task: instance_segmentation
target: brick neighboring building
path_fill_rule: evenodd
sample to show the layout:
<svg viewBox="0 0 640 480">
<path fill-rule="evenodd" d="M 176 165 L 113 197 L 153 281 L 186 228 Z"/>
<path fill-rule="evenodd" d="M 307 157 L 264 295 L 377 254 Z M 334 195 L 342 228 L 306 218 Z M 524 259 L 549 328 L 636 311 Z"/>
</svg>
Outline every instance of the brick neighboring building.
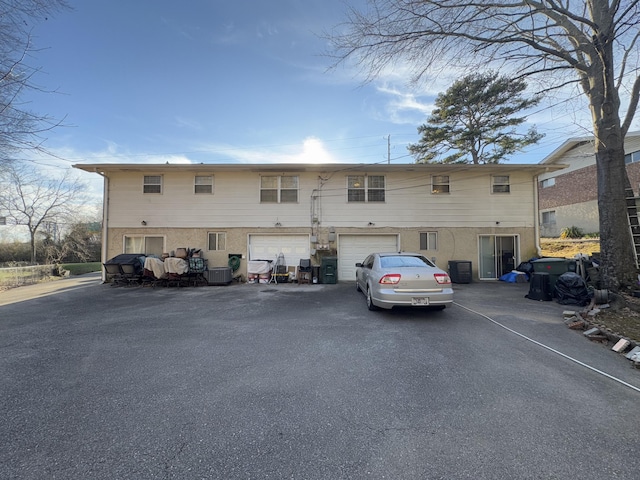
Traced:
<svg viewBox="0 0 640 480">
<path fill-rule="evenodd" d="M 597 201 L 597 176 L 593 141 L 593 137 L 570 138 L 543 160 L 540 164 L 553 165 L 563 164 L 568 166 L 564 169 L 540 175 L 538 180 L 538 196 L 540 216 L 540 237 L 558 237 L 563 228 L 575 226 L 587 233 L 595 233 L 599 231 L 599 219 Z M 626 137 L 625 146 L 627 171 L 635 196 L 640 198 L 640 132 L 629 132 Z"/>
</svg>

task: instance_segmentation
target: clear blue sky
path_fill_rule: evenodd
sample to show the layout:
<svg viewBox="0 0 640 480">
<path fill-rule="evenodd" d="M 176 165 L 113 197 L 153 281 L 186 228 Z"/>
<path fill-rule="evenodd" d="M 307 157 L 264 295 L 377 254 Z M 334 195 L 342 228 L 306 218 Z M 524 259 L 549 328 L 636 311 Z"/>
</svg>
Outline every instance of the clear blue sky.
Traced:
<svg viewBox="0 0 640 480">
<path fill-rule="evenodd" d="M 73 9 L 59 14 L 34 27 L 35 45 L 41 49 L 29 63 L 42 69 L 36 80 L 44 89 L 57 90 L 58 94 L 34 94 L 30 96 L 32 110 L 65 119 L 67 126 L 48 133 L 46 147 L 64 159 L 59 164 L 118 162 L 128 163 L 203 162 L 208 163 L 315 162 L 379 163 L 387 161 L 387 141 L 390 137 L 392 163 L 412 162 L 405 145 L 418 141 L 417 128 L 431 111 L 434 97 L 450 85 L 443 78 L 411 88 L 399 68 L 366 85 L 356 71 L 347 66 L 327 72 L 330 60 L 322 55 L 327 45 L 318 35 L 343 21 L 345 8 L 342 0 L 207 0 L 180 2 L 164 0 L 113 0 L 91 1 L 69 0 Z M 568 137 L 586 134 L 574 124 L 574 114 L 549 110 L 542 106 L 530 118 L 546 136 L 542 143 L 513 158 L 511 163 L 536 163 Z"/>
</svg>

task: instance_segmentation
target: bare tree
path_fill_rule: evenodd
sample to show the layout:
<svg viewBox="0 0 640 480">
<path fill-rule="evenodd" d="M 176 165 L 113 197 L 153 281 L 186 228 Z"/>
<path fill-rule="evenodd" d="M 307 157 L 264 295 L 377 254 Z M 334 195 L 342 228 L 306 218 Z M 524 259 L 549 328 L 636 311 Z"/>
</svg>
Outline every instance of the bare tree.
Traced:
<svg viewBox="0 0 640 480">
<path fill-rule="evenodd" d="M 640 0 L 442 0 L 368 0 L 366 11 L 350 10 L 345 23 L 335 33 L 327 35 L 338 63 L 354 59 L 371 80 L 400 59 L 407 59 L 413 69 L 413 80 L 418 81 L 428 74 L 448 66 L 477 71 L 488 67 L 508 69 L 517 78 L 535 79 L 546 84 L 547 90 L 564 88 L 573 84 L 579 86 L 590 106 L 597 167 L 601 249 L 601 276 L 605 287 L 613 290 L 632 285 L 637 280 L 633 246 L 629 235 L 625 189 L 629 185 L 624 162 L 624 139 L 632 122 L 638 103 L 640 88 Z"/>
<path fill-rule="evenodd" d="M 82 203 L 82 197 L 85 187 L 77 178 L 72 177 L 71 170 L 66 170 L 62 176 L 55 178 L 43 174 L 28 166 L 16 164 L 8 164 L 0 177 L 0 210 L 7 219 L 8 224 L 27 226 L 29 232 L 31 249 L 31 262 L 36 264 L 36 235 L 40 229 L 49 223 L 63 223 L 72 218 L 76 210 Z"/>
<path fill-rule="evenodd" d="M 60 121 L 48 116 L 35 113 L 27 109 L 21 98 L 25 91 L 32 89 L 41 90 L 34 80 L 34 76 L 39 69 L 29 65 L 28 61 L 36 52 L 32 37 L 32 30 L 36 22 L 45 20 L 54 13 L 66 7 L 65 0 L 0 0 L 0 165 L 6 162 L 16 151 L 31 149 L 43 151 L 42 144 L 42 134 L 59 125 Z"/>
<path fill-rule="evenodd" d="M 47 264 L 58 264 L 64 261 L 83 262 L 99 260 L 100 256 L 101 240 L 101 225 L 100 221 L 92 222 L 75 221 L 67 230 L 62 239 L 57 239 L 50 235 L 45 235 L 44 244 L 44 248 Z"/>
</svg>

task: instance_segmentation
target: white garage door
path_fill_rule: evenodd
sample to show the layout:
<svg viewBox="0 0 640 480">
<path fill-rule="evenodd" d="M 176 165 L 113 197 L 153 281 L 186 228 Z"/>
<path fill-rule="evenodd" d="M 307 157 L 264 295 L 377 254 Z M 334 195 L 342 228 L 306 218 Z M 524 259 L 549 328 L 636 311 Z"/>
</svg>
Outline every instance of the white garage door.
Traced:
<svg viewBox="0 0 640 480">
<path fill-rule="evenodd" d="M 348 235 L 344 234 L 339 236 L 338 253 L 338 281 L 345 281 L 355 280 L 356 269 L 355 264 L 363 261 L 370 254 L 376 252 L 389 252 L 398 251 L 398 235 Z"/>
<path fill-rule="evenodd" d="M 306 259 L 310 258 L 309 245 L 310 240 L 308 235 L 249 235 L 249 250 L 250 260 L 269 260 L 276 261 L 280 253 L 284 254 L 287 266 L 294 266 L 299 265 L 301 259 Z"/>
</svg>

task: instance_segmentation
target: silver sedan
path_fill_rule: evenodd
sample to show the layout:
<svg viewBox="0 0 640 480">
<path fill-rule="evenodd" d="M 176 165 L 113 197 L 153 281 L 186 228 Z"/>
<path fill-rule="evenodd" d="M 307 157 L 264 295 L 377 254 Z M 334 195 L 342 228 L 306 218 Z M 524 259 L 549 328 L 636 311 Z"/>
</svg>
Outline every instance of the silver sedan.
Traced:
<svg viewBox="0 0 640 480">
<path fill-rule="evenodd" d="M 442 309 L 453 303 L 453 290 L 449 275 L 423 256 L 416 253 L 394 253 L 374 253 L 370 255 L 361 263 L 356 263 L 356 288 L 366 296 L 368 310 L 375 310 L 379 308 L 391 309 L 396 306 L 409 306 L 432 307 Z"/>
</svg>

